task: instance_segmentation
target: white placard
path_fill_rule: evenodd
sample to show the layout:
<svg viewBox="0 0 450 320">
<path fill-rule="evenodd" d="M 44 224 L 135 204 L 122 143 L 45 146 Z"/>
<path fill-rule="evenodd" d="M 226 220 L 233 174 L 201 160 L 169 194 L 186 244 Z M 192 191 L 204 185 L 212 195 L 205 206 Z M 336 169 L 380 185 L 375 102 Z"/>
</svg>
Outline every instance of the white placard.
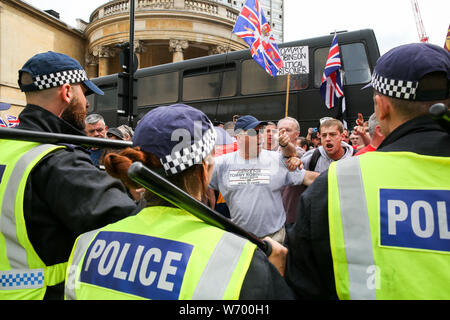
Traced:
<svg viewBox="0 0 450 320">
<path fill-rule="evenodd" d="M 279 48 L 280 52 L 283 57 L 284 64 L 284 68 L 280 69 L 276 75 L 299 74 L 309 74 L 309 53 L 308 46 L 299 46 L 297 47 L 293 47 Z"/>
</svg>

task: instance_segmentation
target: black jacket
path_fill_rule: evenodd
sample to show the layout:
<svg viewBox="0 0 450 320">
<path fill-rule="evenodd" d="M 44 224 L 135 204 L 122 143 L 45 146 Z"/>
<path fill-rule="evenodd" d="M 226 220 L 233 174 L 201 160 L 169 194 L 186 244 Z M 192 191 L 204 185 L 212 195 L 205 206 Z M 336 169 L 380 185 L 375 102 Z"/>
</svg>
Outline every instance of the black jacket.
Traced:
<svg viewBox="0 0 450 320">
<path fill-rule="evenodd" d="M 127 194 L 124 186 L 120 181 L 111 177 L 105 172 L 98 169 L 91 162 L 89 151 L 79 146 L 68 145 L 68 148 L 51 153 L 43 158 L 33 169 L 27 181 L 24 200 L 24 215 L 28 236 L 35 250 L 46 265 L 52 265 L 68 261 L 69 257 L 76 238 L 82 233 L 99 228 L 138 212 L 140 208 L 135 203 Z M 20 122 L 19 129 L 23 129 L 36 131 L 77 135 L 85 134 L 43 108 L 33 105 L 27 105 L 19 116 Z M 63 284 L 47 288 L 45 299 L 63 299 Z"/>
<path fill-rule="evenodd" d="M 298 298 L 307 299 L 338 299 L 336 291 L 329 237 L 328 210 L 328 171 L 324 171 L 300 198 L 297 223 L 287 235 L 288 254 L 286 270 L 286 279 L 288 283 L 295 292 Z M 383 143 L 379 146 L 378 151 L 384 152 L 397 151 L 408 151 L 423 155 L 446 157 L 450 157 L 450 135 L 446 132 L 428 116 L 422 116 L 409 121 L 396 128 L 391 134 L 384 139 Z"/>
</svg>

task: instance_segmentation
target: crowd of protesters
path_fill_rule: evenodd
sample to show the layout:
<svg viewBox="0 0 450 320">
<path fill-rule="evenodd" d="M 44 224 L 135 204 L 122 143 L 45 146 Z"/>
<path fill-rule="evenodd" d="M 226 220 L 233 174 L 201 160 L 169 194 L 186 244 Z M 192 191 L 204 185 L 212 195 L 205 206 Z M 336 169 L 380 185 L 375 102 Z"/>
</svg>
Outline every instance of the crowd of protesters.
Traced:
<svg viewBox="0 0 450 320">
<path fill-rule="evenodd" d="M 207 198 L 207 203 L 228 218 L 242 227 L 260 237 L 269 236 L 283 244 L 285 231 L 290 229 L 297 220 L 299 196 L 306 190 L 309 181 L 292 182 L 280 174 L 280 170 L 291 172 L 288 176 L 305 169 L 305 172 L 323 172 L 327 170 L 331 162 L 376 150 L 383 139 L 375 114 L 371 115 L 368 121 L 364 121 L 361 113 L 350 133 L 340 120 L 327 117 L 320 119 L 319 128 L 308 128 L 306 137 L 300 135 L 300 125 L 296 119 L 288 117 L 273 121 L 259 121 L 251 115 L 233 117 L 234 121 L 216 124 L 217 135 L 226 136 L 216 141 L 216 156 L 223 156 L 226 145 L 237 144 L 237 148 L 228 148 L 230 154 L 225 158 L 216 158 L 216 165 L 210 185 L 215 192 Z M 282 160 L 274 164 L 262 164 L 256 161 L 248 161 L 245 166 L 242 161 L 252 159 L 247 154 L 252 151 L 256 154 L 252 157 L 261 160 L 266 153 Z M 242 136 L 242 130 L 247 137 L 249 130 L 253 133 L 255 144 L 239 142 Z M 275 187 L 273 181 L 275 177 L 284 181 L 280 186 Z M 311 183 L 315 179 L 316 175 L 312 175 Z"/>
<path fill-rule="evenodd" d="M 218 123 L 215 127 L 217 138 L 215 148 L 216 163 L 208 193 L 202 198 L 205 203 L 246 230 L 262 238 L 269 236 L 281 243 L 285 241 L 285 232 L 297 221 L 299 197 L 314 180 L 317 175 L 311 172 L 325 172 L 331 162 L 375 150 L 383 138 L 374 113 L 369 120 L 364 122 L 360 113 L 349 139 L 348 131 L 340 120 L 326 117 L 321 119 L 319 128 L 308 128 L 308 136 L 300 136 L 300 125 L 296 119 L 288 117 L 272 121 L 260 121 L 251 115 L 237 116 L 227 123 Z M 91 114 L 86 117 L 85 133 L 89 136 L 109 139 L 131 141 L 134 133 L 130 126 L 109 127 L 102 116 L 98 114 Z M 104 158 L 108 153 L 120 151 L 107 148 L 90 148 L 91 158 L 95 165 L 104 170 Z M 133 190 L 127 190 L 136 202 L 142 198 L 142 189 L 137 193 Z M 269 161 L 266 156 L 276 157 Z M 227 154 L 225 158 L 217 158 Z M 274 176 L 280 181 L 275 182 Z M 353 135 L 359 139 L 352 139 Z M 306 172 L 308 176 L 304 182 Z"/>
</svg>

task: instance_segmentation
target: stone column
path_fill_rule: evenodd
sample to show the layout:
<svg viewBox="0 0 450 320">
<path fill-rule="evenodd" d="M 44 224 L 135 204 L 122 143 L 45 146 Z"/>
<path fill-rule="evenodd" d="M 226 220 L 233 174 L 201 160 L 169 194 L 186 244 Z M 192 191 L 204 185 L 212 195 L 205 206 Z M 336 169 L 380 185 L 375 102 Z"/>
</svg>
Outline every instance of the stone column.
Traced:
<svg viewBox="0 0 450 320">
<path fill-rule="evenodd" d="M 208 52 L 208 55 L 220 54 L 229 52 L 229 48 L 221 45 L 217 45 L 210 48 Z"/>
<path fill-rule="evenodd" d="M 147 49 L 144 44 L 144 41 L 139 40 L 134 42 L 134 49 L 138 59 L 138 69 L 141 68 L 142 68 L 141 59 L 141 54 L 147 51 Z"/>
<path fill-rule="evenodd" d="M 94 47 L 93 54 L 94 56 L 98 57 L 98 75 L 99 77 L 104 76 L 109 74 L 109 58 L 114 57 L 115 53 L 114 49 L 107 46 L 99 46 L 95 48 Z"/>
<path fill-rule="evenodd" d="M 171 39 L 169 42 L 169 51 L 174 53 L 173 54 L 173 62 L 183 61 L 184 59 L 183 51 L 189 47 L 189 44 L 187 40 L 181 40 Z"/>
<path fill-rule="evenodd" d="M 86 70 L 87 73 L 89 78 L 93 78 L 98 77 L 98 57 L 95 57 L 93 54 L 89 53 L 86 56 L 85 60 Z"/>
</svg>

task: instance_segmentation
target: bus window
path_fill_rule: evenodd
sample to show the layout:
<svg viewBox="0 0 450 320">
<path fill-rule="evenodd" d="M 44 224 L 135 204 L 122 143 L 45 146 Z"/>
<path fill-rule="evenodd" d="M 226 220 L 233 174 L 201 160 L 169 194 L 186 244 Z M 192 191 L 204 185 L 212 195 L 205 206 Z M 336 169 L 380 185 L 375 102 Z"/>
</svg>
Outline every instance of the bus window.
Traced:
<svg viewBox="0 0 450 320">
<path fill-rule="evenodd" d="M 343 45 L 341 49 L 343 60 L 343 67 L 345 71 L 344 77 L 345 79 L 345 83 L 350 85 L 355 84 L 360 84 L 369 82 L 371 79 L 371 74 L 367 57 L 364 45 L 361 43 L 352 43 L 354 44 Z"/>
<path fill-rule="evenodd" d="M 178 101 L 178 93 L 179 89 L 178 82 L 178 72 L 172 72 L 168 73 L 145 77 L 138 79 L 138 96 L 137 105 L 140 106 L 156 105 L 161 104 L 173 103 Z"/>
<path fill-rule="evenodd" d="M 96 107 L 95 111 L 98 112 L 117 109 L 118 102 L 117 99 L 117 88 L 115 87 L 112 87 L 108 88 L 101 88 L 105 95 L 96 95 L 95 99 L 96 101 Z"/>
<path fill-rule="evenodd" d="M 371 74 L 367 57 L 364 45 L 361 43 L 351 43 L 353 44 L 340 45 L 340 49 L 343 68 L 345 72 L 344 75 L 344 81 L 345 85 L 349 85 L 360 84 L 369 82 L 371 78 Z M 314 85 L 316 88 L 320 87 L 321 82 L 326 61 L 329 51 L 329 47 L 325 48 L 320 48 L 314 51 Z"/>
<path fill-rule="evenodd" d="M 187 101 L 218 98 L 219 94 L 219 83 L 222 82 L 222 88 L 220 91 L 220 97 L 230 97 L 236 95 L 237 79 L 237 71 L 231 71 L 219 72 L 185 76 L 183 79 L 183 100 Z"/>
<path fill-rule="evenodd" d="M 287 79 L 287 75 L 272 77 L 259 65 L 252 59 L 249 59 L 242 62 L 242 66 L 241 91 L 243 95 L 276 92 L 286 91 Z M 300 74 L 298 75 L 291 75 L 290 84 L 290 90 L 298 90 L 308 88 L 308 74 Z"/>
<path fill-rule="evenodd" d="M 314 51 L 314 85 L 316 88 L 320 87 L 321 82 L 326 61 L 329 52 L 329 48 L 319 48 Z"/>
</svg>

